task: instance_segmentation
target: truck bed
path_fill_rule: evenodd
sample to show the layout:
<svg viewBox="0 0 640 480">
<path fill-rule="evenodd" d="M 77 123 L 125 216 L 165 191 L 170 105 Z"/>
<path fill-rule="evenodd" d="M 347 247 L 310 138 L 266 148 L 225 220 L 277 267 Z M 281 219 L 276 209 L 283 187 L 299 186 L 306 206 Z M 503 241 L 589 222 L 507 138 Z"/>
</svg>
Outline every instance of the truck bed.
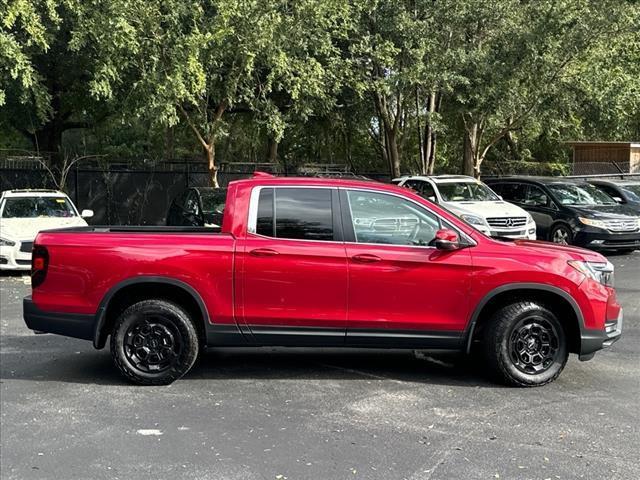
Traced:
<svg viewBox="0 0 640 480">
<path fill-rule="evenodd" d="M 95 226 L 77 227 L 43 230 L 46 233 L 54 233 L 58 232 L 69 233 L 155 233 L 178 233 L 182 234 L 189 233 L 221 233 L 221 227 L 180 226 L 159 226 L 155 225 L 151 226 L 144 225 L 128 226 L 96 225 Z"/>
</svg>

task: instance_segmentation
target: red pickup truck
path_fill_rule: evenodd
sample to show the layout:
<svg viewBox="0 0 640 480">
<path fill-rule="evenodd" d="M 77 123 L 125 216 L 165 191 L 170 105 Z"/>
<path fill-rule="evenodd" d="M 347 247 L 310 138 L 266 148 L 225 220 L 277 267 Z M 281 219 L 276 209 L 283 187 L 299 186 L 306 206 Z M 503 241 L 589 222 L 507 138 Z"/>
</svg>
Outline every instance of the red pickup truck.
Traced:
<svg viewBox="0 0 640 480">
<path fill-rule="evenodd" d="M 615 297 L 612 265 L 598 253 L 541 242 L 496 240 L 482 234 L 446 210 L 407 189 L 375 182 L 310 178 L 278 178 L 259 173 L 253 178 L 229 184 L 222 228 L 122 227 L 89 227 L 43 232 L 35 240 L 32 264 L 32 295 L 24 299 L 24 319 L 29 329 L 91 340 L 97 349 L 104 348 L 108 337 L 114 362 L 127 379 L 140 384 L 169 384 L 189 371 L 202 348 L 220 346 L 380 347 L 435 350 L 482 351 L 492 374 L 509 385 L 538 386 L 554 380 L 564 368 L 570 351 L 585 361 L 620 338 L 623 312 Z"/>
</svg>

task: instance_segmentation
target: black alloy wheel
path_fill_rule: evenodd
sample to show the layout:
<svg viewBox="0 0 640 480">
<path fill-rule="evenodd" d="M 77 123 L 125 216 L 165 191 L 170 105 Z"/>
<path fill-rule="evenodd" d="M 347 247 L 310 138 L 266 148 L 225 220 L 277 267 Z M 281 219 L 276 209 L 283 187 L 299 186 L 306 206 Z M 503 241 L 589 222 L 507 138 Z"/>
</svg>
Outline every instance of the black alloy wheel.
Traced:
<svg viewBox="0 0 640 480">
<path fill-rule="evenodd" d="M 159 373 L 168 369 L 179 356 L 182 348 L 180 333 L 167 317 L 158 315 L 159 316 L 140 316 L 126 331 L 124 339 L 124 352 L 128 360 L 140 371 L 146 373 Z"/>
<path fill-rule="evenodd" d="M 186 374 L 195 362 L 199 352 L 200 342 L 196 328 L 188 314 L 181 306 L 168 301 L 157 299 L 142 300 L 130 306 L 119 316 L 115 323 L 110 342 L 111 352 L 114 362 L 120 371 L 128 380 L 141 385 L 164 385 L 169 384 Z"/>
<path fill-rule="evenodd" d="M 522 372 L 528 374 L 539 374 L 549 369 L 557 359 L 559 347 L 559 341 L 558 334 L 555 327 L 544 318 L 534 316 L 521 320 L 514 328 L 510 340 L 510 354 L 513 364 Z"/>
<path fill-rule="evenodd" d="M 489 371 L 493 377 L 510 386 L 528 387 L 539 386 L 552 382 L 560 375 L 568 359 L 568 343 L 565 329 L 553 312 L 551 308 L 535 301 L 521 300 L 506 305 L 495 311 L 484 328 L 483 335 L 483 348 Z"/>
</svg>

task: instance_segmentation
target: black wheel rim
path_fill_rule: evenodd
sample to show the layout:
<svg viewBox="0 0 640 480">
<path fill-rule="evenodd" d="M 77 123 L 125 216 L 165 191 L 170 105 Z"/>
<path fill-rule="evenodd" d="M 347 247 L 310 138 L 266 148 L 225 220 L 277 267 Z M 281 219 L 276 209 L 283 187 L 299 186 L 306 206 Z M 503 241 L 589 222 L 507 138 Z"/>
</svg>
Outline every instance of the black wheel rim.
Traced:
<svg viewBox="0 0 640 480">
<path fill-rule="evenodd" d="M 133 367 L 144 373 L 161 373 L 172 367 L 182 351 L 181 336 L 174 323 L 162 316 L 156 315 L 152 316 L 147 315 L 138 319 L 127 329 L 124 339 L 124 354 Z"/>
<path fill-rule="evenodd" d="M 512 361 L 516 368 L 524 373 L 533 375 L 543 373 L 549 369 L 556 361 L 560 345 L 560 341 L 558 332 L 553 324 L 544 318 L 538 317 L 522 320 L 513 330 L 510 339 L 510 356 Z"/>
</svg>

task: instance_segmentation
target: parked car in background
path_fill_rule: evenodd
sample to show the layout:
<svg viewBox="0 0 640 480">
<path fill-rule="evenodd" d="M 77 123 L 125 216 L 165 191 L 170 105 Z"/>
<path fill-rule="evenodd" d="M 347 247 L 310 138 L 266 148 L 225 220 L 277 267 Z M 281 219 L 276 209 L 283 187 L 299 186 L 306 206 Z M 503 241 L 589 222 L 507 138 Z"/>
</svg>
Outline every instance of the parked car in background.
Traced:
<svg viewBox="0 0 640 480">
<path fill-rule="evenodd" d="M 2 192 L 0 199 L 0 270 L 29 270 L 31 266 L 32 244 L 39 231 L 50 229 L 67 227 L 88 226 L 84 218 L 93 217 L 93 211 L 84 209 L 80 215 L 75 206 L 68 196 L 62 192 L 53 190 L 11 190 Z"/>
<path fill-rule="evenodd" d="M 640 215 L 640 179 L 632 180 L 591 179 L 587 182 L 602 190 L 614 199 L 617 203 L 627 205 L 635 209 Z"/>
<path fill-rule="evenodd" d="M 175 198 L 172 202 L 168 211 L 166 221 L 166 226 L 197 226 L 220 227 L 222 223 L 227 191 L 223 188 L 197 187 L 190 187 Z"/>
<path fill-rule="evenodd" d="M 538 239 L 547 239 L 555 243 L 577 245 L 595 249 L 629 251 L 640 248 L 640 217 L 637 211 L 626 205 L 619 204 L 602 190 L 584 181 L 566 179 L 559 177 L 506 177 L 486 180 L 490 186 L 505 199 L 518 205 L 527 210 L 535 219 L 538 229 Z"/>
<path fill-rule="evenodd" d="M 221 230 L 201 227 L 88 227 L 39 233 L 34 248 L 31 296 L 24 299 L 24 319 L 29 329 L 91 340 L 97 349 L 106 346 L 108 336 L 115 366 L 132 382 L 149 385 L 169 384 L 187 373 L 204 347 L 225 346 L 369 347 L 403 349 L 440 349 L 484 353 L 488 369 L 501 381 L 514 386 L 536 386 L 551 382 L 562 372 L 570 352 L 587 361 L 621 336 L 623 316 L 613 285 L 613 267 L 600 253 L 542 242 L 488 238 L 449 211 L 410 190 L 376 182 L 311 178 L 280 178 L 258 173 L 253 178 L 231 182 Z"/>
<path fill-rule="evenodd" d="M 444 206 L 481 232 L 490 236 L 536 240 L 536 225 L 531 215 L 521 208 L 517 206 L 504 201 L 486 185 L 473 177 L 458 175 L 442 175 L 440 176 L 407 176 L 395 179 L 392 182 L 400 186 L 411 188 L 424 198 Z"/>
</svg>

